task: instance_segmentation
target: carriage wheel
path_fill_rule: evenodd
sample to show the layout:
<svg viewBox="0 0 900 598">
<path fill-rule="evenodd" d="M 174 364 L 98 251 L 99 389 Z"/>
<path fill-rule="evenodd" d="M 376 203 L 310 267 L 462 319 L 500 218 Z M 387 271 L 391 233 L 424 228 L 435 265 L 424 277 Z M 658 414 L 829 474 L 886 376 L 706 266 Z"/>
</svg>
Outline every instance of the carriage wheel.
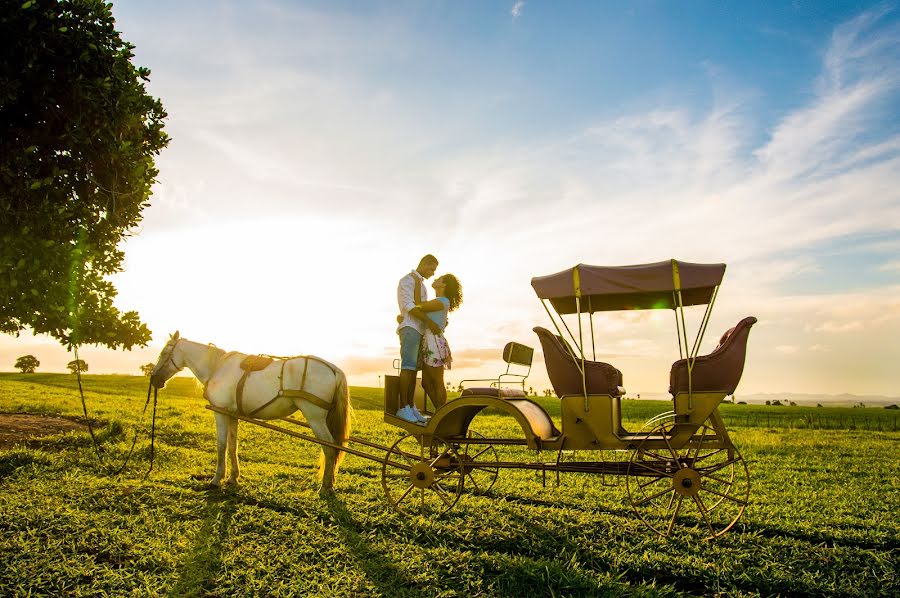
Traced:
<svg viewBox="0 0 900 598">
<path fill-rule="evenodd" d="M 382 484 L 388 501 L 394 509 L 401 513 L 431 516 L 442 514 L 454 506 L 462 493 L 464 475 L 461 460 L 455 448 L 436 436 L 424 437 L 422 443 L 417 436 L 405 435 L 393 444 L 387 453 L 382 466 Z"/>
<path fill-rule="evenodd" d="M 499 461 L 498 453 L 492 444 L 473 444 L 467 443 L 462 445 L 455 445 L 463 463 L 463 469 L 465 477 L 465 484 L 469 487 L 473 494 L 485 494 L 492 488 L 496 481 L 500 470 L 496 465 Z M 476 431 L 468 430 L 467 438 L 485 439 L 484 435 Z"/>
<path fill-rule="evenodd" d="M 749 473 L 745 462 L 736 448 L 715 448 L 711 446 L 715 437 L 715 431 L 706 424 L 701 425 L 686 445 L 677 449 L 668 441 L 676 425 L 666 422 L 647 433 L 632 455 L 627 472 L 627 485 L 629 500 L 636 513 L 647 526 L 660 535 L 669 536 L 676 524 L 688 527 L 699 527 L 711 539 L 724 535 L 740 519 L 749 501 Z M 666 440 L 662 449 L 658 445 L 661 438 Z"/>
</svg>

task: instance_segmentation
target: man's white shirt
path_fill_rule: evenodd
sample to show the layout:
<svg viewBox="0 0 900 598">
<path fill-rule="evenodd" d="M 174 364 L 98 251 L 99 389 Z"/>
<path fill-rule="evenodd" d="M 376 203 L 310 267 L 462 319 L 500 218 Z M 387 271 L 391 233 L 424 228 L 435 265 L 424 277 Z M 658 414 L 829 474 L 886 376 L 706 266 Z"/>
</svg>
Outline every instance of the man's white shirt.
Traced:
<svg viewBox="0 0 900 598">
<path fill-rule="evenodd" d="M 403 327 L 412 327 L 423 335 L 425 331 L 425 324 L 420 320 L 409 315 L 409 311 L 415 307 L 415 290 L 416 280 L 421 281 L 421 302 L 428 301 L 428 292 L 425 280 L 417 271 L 414 270 L 399 280 L 397 292 L 398 306 L 403 319 L 397 328 L 398 332 Z"/>
</svg>

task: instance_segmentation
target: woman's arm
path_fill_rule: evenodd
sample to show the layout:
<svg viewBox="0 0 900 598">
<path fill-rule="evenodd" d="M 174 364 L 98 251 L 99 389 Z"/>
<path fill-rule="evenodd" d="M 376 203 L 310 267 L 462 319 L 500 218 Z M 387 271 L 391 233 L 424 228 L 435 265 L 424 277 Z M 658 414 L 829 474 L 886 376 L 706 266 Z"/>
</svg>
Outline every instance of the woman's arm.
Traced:
<svg viewBox="0 0 900 598">
<path fill-rule="evenodd" d="M 417 305 L 418 308 L 425 312 L 431 312 L 440 311 L 445 309 L 445 305 L 441 300 L 437 298 Z"/>
</svg>

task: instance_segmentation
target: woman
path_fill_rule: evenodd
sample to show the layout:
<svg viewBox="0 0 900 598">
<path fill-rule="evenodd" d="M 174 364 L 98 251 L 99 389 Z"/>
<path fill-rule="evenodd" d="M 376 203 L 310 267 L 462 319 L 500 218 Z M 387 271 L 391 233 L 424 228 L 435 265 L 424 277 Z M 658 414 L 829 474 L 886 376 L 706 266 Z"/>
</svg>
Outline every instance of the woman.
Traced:
<svg viewBox="0 0 900 598">
<path fill-rule="evenodd" d="M 462 288 L 458 279 L 453 274 L 445 274 L 434 281 L 432 286 L 436 294 L 436 299 L 428 301 L 417 306 L 428 315 L 428 317 L 440 327 L 441 332 L 437 333 L 427 330 L 423 336 L 420 357 L 422 364 L 422 380 L 424 391 L 431 397 L 436 408 L 440 408 L 447 401 L 444 380 L 444 369 L 451 369 L 452 358 L 449 345 L 443 333 L 448 323 L 448 313 L 457 309 L 462 302 Z"/>
</svg>

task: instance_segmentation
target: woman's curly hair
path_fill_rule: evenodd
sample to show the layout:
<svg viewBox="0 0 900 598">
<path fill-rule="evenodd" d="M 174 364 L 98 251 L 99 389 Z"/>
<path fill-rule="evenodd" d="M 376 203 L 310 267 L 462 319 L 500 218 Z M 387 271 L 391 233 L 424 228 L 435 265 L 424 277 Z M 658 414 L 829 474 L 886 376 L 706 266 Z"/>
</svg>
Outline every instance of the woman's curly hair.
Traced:
<svg viewBox="0 0 900 598">
<path fill-rule="evenodd" d="M 459 307 L 463 300 L 463 290 L 460 282 L 453 274 L 445 274 L 440 277 L 446 286 L 444 292 L 446 297 L 450 302 L 449 311 L 454 311 Z"/>
</svg>

